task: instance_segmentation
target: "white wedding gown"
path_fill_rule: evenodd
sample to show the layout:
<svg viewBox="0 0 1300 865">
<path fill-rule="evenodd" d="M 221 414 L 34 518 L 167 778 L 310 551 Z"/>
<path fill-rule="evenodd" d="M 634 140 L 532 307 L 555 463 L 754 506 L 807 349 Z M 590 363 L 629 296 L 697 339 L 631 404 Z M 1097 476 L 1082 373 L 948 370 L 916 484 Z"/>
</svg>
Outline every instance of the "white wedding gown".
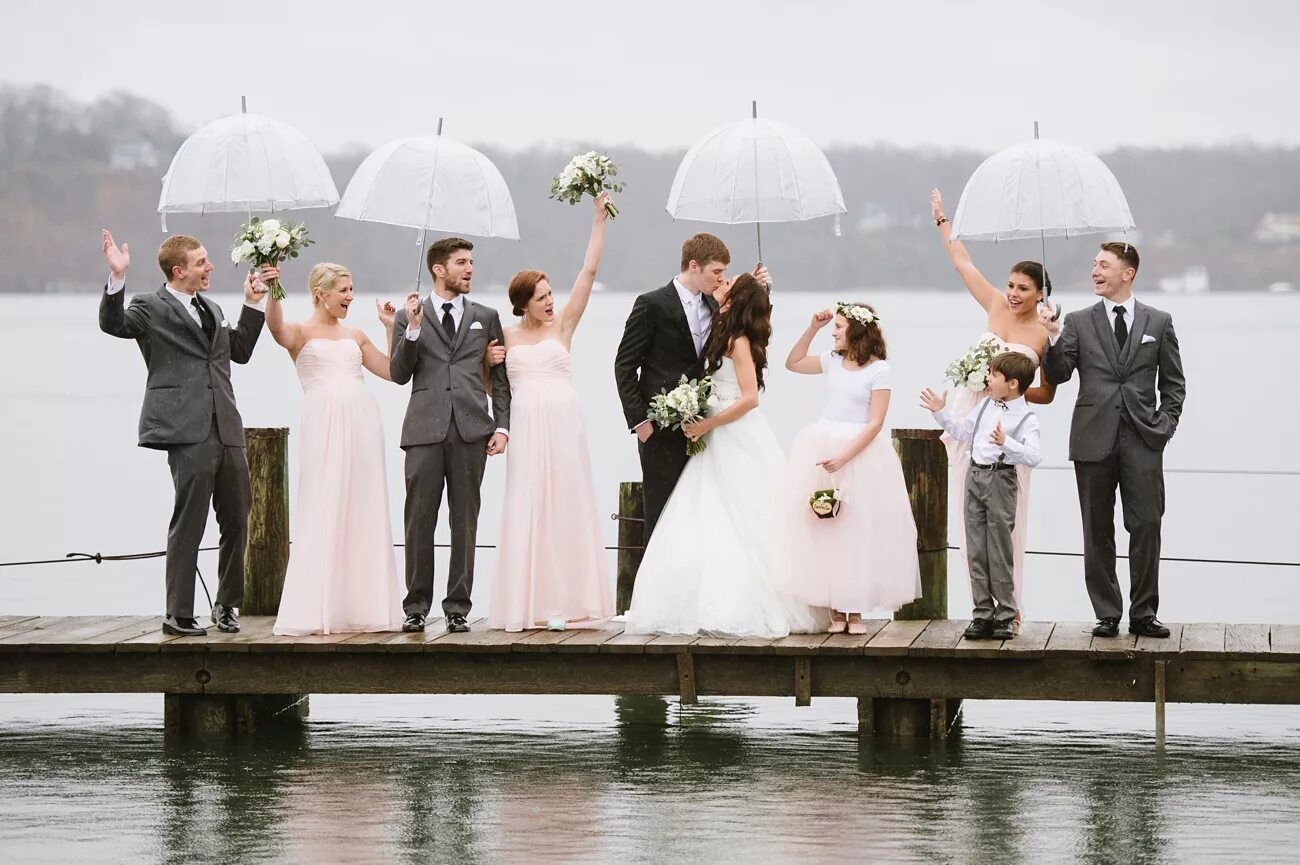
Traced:
<svg viewBox="0 0 1300 865">
<path fill-rule="evenodd" d="M 706 437 L 707 449 L 690 458 L 659 520 L 639 568 L 625 628 L 626 633 L 692 634 L 775 638 L 816 629 L 812 610 L 793 598 L 775 569 L 772 547 L 784 453 L 762 413 L 756 408 L 735 422 L 718 427 Z M 727 357 L 712 377 L 713 393 L 719 400 L 715 414 L 741 396 L 733 363 Z"/>
</svg>

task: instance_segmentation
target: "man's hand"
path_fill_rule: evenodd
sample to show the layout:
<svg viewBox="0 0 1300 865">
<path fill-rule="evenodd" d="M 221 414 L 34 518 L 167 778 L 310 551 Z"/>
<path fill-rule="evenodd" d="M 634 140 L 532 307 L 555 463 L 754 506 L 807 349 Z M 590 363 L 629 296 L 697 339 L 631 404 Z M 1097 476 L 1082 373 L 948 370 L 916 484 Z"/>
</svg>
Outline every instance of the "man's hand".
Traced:
<svg viewBox="0 0 1300 865">
<path fill-rule="evenodd" d="M 408 318 L 408 328 L 417 329 L 421 326 L 423 309 L 418 292 L 412 292 L 407 295 L 405 303 L 405 308 Z"/>
<path fill-rule="evenodd" d="M 940 396 L 928 388 L 924 388 L 920 394 L 921 406 L 933 412 L 937 412 L 943 409 L 946 405 L 947 389 Z"/>
<path fill-rule="evenodd" d="M 647 421 L 636 427 L 635 432 L 638 441 L 642 444 L 646 443 L 650 437 L 655 433 L 655 427 L 653 422 Z"/>
<path fill-rule="evenodd" d="M 768 268 L 760 262 L 756 264 L 752 274 L 755 278 L 770 291 L 772 284 L 772 280 Z"/>
<path fill-rule="evenodd" d="M 1006 438 L 1000 420 L 995 426 L 990 437 L 990 442 L 1000 447 L 1005 443 Z"/>
<path fill-rule="evenodd" d="M 487 362 L 490 367 L 494 367 L 504 362 L 506 355 L 506 348 L 498 344 L 498 339 L 493 339 L 489 342 L 485 355 Z"/>
<path fill-rule="evenodd" d="M 494 456 L 505 452 L 508 440 L 506 435 L 497 432 L 492 435 L 488 441 L 486 451 L 489 456 Z"/>
<path fill-rule="evenodd" d="M 102 230 L 102 246 L 105 258 L 109 266 L 112 280 L 116 282 L 124 279 L 130 264 L 129 244 L 123 243 L 120 250 L 116 245 L 111 234 L 108 230 Z"/>
</svg>

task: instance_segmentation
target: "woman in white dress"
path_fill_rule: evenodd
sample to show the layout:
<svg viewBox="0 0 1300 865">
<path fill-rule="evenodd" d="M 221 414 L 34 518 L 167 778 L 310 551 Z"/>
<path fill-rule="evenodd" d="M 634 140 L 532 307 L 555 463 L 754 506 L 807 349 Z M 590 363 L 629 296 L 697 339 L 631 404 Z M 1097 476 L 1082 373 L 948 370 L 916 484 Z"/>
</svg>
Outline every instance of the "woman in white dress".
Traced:
<svg viewBox="0 0 1300 865">
<path fill-rule="evenodd" d="M 705 419 L 685 426 L 689 440 L 706 439 L 706 450 L 690 459 L 664 509 L 639 568 L 625 628 L 627 633 L 662 633 L 775 638 L 816 629 L 811 609 L 783 591 L 770 547 L 776 525 L 783 452 L 773 432 L 758 408 L 770 332 L 771 304 L 767 289 L 750 274 L 744 274 L 714 295 L 720 304 L 703 355 L 712 379 L 713 413 Z"/>
<path fill-rule="evenodd" d="M 995 287 L 980 273 L 963 244 L 951 238 L 951 224 L 945 215 L 939 189 L 932 190 L 932 216 L 953 266 L 970 294 L 987 313 L 986 330 L 976 342 L 992 338 L 1000 351 L 1014 351 L 1024 354 L 1040 365 L 1047 347 L 1048 335 L 1039 318 L 1039 306 L 1050 296 L 1051 285 L 1042 263 L 1023 260 L 1012 266 L 1004 293 Z M 1024 609 L 1022 597 L 1024 562 L 1029 514 L 1030 470 L 1027 466 L 1017 466 L 1018 489 L 1017 510 L 1013 535 L 1013 578 L 1018 624 Z M 950 489 L 960 502 L 970 461 L 970 443 L 953 440 L 945 434 L 943 438 L 953 471 Z M 962 386 L 955 388 L 949 407 L 950 416 L 960 420 L 987 394 Z M 1052 403 L 1056 389 L 1040 370 L 1039 384 L 1025 391 L 1026 402 L 1040 404 Z M 961 567 L 965 568 L 965 541 L 963 520 L 959 519 L 950 524 L 960 551 Z"/>
</svg>

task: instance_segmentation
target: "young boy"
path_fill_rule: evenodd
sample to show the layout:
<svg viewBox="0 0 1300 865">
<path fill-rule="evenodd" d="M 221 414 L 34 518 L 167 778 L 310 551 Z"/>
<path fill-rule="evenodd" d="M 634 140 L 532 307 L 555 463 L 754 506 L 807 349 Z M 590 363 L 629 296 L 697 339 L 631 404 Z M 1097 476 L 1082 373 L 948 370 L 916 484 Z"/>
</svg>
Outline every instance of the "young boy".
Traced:
<svg viewBox="0 0 1300 865">
<path fill-rule="evenodd" d="M 1013 587 L 1013 534 L 1018 494 L 1016 464 L 1032 467 L 1041 462 L 1038 419 L 1028 408 L 1022 393 L 1032 385 L 1037 364 L 1018 352 L 1002 352 L 990 361 L 987 397 L 979 402 L 963 420 L 953 420 L 945 410 L 947 392 L 939 396 L 926 387 L 921 394 L 921 403 L 954 439 L 971 442 L 971 464 L 964 493 L 964 512 L 968 562 L 974 608 L 973 619 L 963 635 L 968 639 L 1012 639 L 1015 635 L 1016 610 Z"/>
</svg>

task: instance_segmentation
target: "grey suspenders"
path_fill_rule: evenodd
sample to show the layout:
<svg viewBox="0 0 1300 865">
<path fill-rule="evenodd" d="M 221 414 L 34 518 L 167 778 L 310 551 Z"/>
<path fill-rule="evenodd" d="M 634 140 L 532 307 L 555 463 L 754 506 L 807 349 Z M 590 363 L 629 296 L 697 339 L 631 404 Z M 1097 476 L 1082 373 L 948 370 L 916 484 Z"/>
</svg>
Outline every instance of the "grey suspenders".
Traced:
<svg viewBox="0 0 1300 865">
<path fill-rule="evenodd" d="M 976 418 L 974 426 L 972 430 L 972 456 L 971 461 L 973 465 L 980 465 L 973 461 L 973 439 L 976 432 L 979 428 L 985 410 L 992 401 L 992 397 L 986 397 L 981 403 Z M 1018 423 L 1007 435 L 1011 438 L 1015 439 L 1019 442 L 1018 435 L 1025 423 L 1034 413 L 1026 411 Z M 997 462 L 1000 464 L 1004 463 L 1005 454 L 1000 454 Z"/>
</svg>

